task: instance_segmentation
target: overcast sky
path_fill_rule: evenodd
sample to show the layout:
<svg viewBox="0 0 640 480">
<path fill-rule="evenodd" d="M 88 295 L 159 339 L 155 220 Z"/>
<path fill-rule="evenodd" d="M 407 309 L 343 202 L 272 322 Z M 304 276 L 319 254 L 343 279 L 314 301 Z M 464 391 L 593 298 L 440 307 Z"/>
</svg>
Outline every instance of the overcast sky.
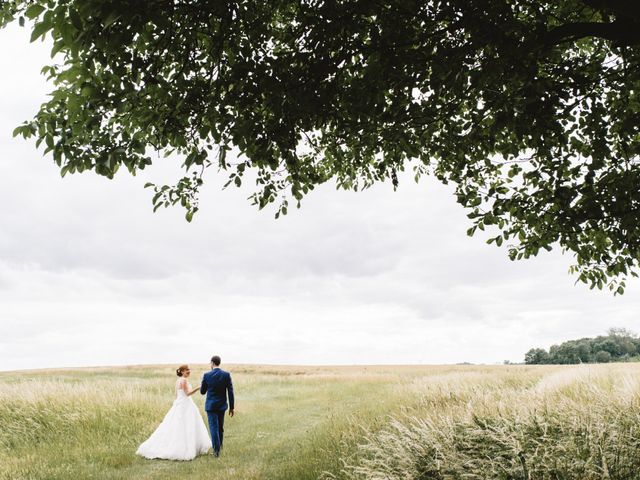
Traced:
<svg viewBox="0 0 640 480">
<path fill-rule="evenodd" d="M 28 44 L 28 31 L 12 25 L 0 33 L 0 179 L 0 369 L 119 364 L 205 362 L 214 352 L 235 363 L 341 364 L 495 362 L 520 361 L 529 348 L 602 333 L 614 325 L 639 331 L 640 281 L 630 280 L 624 297 L 588 290 L 567 273 L 573 257 L 555 251 L 527 261 L 510 262 L 506 250 L 487 245 L 484 237 L 468 238 L 465 233 L 470 223 L 448 188 L 429 178 L 417 185 L 404 176 L 396 193 L 388 183 L 361 193 L 336 191 L 330 184 L 317 189 L 286 217 L 274 221 L 273 211 L 259 211 L 247 202 L 251 188 L 220 190 L 224 180 L 211 170 L 196 218 L 188 225 L 180 208 L 152 212 L 150 191 L 142 188 L 146 181 L 170 181 L 178 178 L 168 158 L 136 178 L 122 170 L 112 182 L 91 173 L 60 178 L 58 168 L 30 142 L 10 137 L 18 123 L 32 117 L 50 89 L 38 72 L 49 60 L 47 43 Z"/>
</svg>

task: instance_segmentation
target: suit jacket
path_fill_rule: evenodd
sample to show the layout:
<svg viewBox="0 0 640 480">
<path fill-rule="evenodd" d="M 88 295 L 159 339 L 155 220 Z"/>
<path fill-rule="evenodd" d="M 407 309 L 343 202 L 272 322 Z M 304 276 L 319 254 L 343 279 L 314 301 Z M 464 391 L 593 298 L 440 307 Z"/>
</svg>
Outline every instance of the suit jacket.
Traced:
<svg viewBox="0 0 640 480">
<path fill-rule="evenodd" d="M 226 410 L 229 407 L 234 410 L 234 395 L 231 375 L 227 372 L 219 368 L 215 368 L 204 374 L 201 385 L 200 392 L 203 396 L 206 392 L 205 406 L 205 410 L 217 412 Z M 227 402 L 227 393 L 228 395 L 228 405 Z"/>
</svg>

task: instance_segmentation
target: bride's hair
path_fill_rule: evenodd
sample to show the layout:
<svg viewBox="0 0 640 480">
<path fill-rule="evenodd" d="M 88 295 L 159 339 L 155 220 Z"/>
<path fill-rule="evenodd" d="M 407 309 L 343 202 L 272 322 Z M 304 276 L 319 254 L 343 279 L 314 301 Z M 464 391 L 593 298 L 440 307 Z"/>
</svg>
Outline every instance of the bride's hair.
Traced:
<svg viewBox="0 0 640 480">
<path fill-rule="evenodd" d="M 177 376 L 180 377 L 182 376 L 184 371 L 188 369 L 189 369 L 188 365 L 184 364 L 180 366 L 179 366 L 177 370 L 176 371 Z"/>
</svg>

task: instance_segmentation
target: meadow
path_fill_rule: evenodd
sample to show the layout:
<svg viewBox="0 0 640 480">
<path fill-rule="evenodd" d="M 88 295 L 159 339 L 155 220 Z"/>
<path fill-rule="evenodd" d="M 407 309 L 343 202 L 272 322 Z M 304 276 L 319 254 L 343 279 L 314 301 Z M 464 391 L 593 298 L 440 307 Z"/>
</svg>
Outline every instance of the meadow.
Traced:
<svg viewBox="0 0 640 480">
<path fill-rule="evenodd" d="M 219 460 L 207 455 L 190 462 L 147 460 L 135 456 L 136 448 L 155 428 L 171 405 L 175 365 L 88 368 L 0 373 L 0 479 L 267 479 L 409 479 L 640 480 L 640 363 L 567 366 L 402 366 L 314 367 L 225 365 L 233 375 L 237 399 L 236 416 L 226 421 L 224 453 Z M 192 365 L 195 383 L 207 367 Z M 202 397 L 196 394 L 193 399 L 202 407 Z"/>
</svg>

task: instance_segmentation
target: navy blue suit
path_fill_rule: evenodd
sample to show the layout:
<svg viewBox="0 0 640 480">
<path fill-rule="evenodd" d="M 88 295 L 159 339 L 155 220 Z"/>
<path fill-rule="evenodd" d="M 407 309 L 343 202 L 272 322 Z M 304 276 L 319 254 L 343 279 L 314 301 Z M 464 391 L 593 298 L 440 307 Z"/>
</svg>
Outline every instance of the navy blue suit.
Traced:
<svg viewBox="0 0 640 480">
<path fill-rule="evenodd" d="M 206 392 L 205 407 L 208 417 L 213 449 L 215 455 L 219 455 L 223 440 L 225 411 L 229 408 L 234 410 L 234 395 L 231 375 L 227 372 L 217 367 L 204 374 L 201 385 L 200 392 L 203 396 Z"/>
</svg>

